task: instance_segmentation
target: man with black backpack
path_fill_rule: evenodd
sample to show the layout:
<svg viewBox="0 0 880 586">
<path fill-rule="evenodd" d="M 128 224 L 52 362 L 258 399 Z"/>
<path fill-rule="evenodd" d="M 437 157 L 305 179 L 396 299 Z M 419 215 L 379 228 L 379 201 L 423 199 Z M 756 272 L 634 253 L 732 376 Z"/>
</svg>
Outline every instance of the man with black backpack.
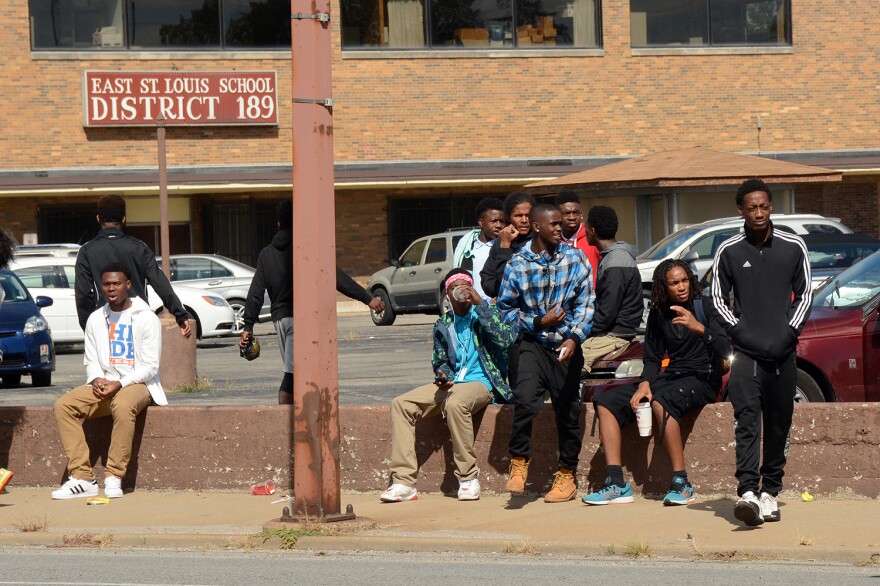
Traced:
<svg viewBox="0 0 880 586">
<path fill-rule="evenodd" d="M 621 428 L 635 421 L 635 412 L 642 400 L 649 403 L 659 424 L 662 440 L 672 463 L 673 475 L 671 486 L 663 501 L 664 505 L 685 505 L 694 501 L 694 489 L 686 474 L 680 422 L 684 413 L 714 402 L 721 385 L 722 359 L 730 354 L 729 341 L 720 325 L 707 319 L 699 283 L 688 264 L 680 260 L 666 259 L 654 271 L 650 310 L 645 337 L 644 367 L 640 384 L 622 386 L 593 397 L 607 466 L 607 475 L 604 485 L 597 491 L 583 497 L 583 502 L 592 505 L 633 503 L 632 488 L 623 479 L 621 452 Z M 670 362 L 664 373 L 660 372 L 662 359 L 668 354 Z"/>
</svg>

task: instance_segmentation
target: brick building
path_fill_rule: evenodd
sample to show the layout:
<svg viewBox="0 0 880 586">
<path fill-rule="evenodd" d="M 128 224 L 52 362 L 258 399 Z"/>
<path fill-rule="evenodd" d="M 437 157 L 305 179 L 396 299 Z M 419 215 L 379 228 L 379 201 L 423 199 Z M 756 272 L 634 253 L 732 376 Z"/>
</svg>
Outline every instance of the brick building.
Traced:
<svg viewBox="0 0 880 586">
<path fill-rule="evenodd" d="M 486 195 L 501 196 L 528 183 L 647 153 L 700 145 L 723 151 L 756 154 L 843 171 L 841 184 L 781 185 L 779 211 L 815 212 L 838 217 L 855 230 L 880 236 L 880 137 L 878 92 L 880 55 L 873 47 L 880 30 L 880 14 L 868 0 L 819 1 L 749 0 L 512 1 L 364 0 L 333 0 L 330 10 L 333 45 L 336 242 L 339 265 L 356 275 L 369 275 L 418 235 L 472 223 L 473 204 Z M 275 0 L 137 0 L 96 0 L 0 0 L 0 46 L 4 50 L 2 160 L 0 167 L 0 223 L 20 240 L 37 238 L 40 242 L 79 241 L 94 231 L 94 201 L 103 193 L 122 193 L 129 201 L 129 231 L 154 245 L 158 222 L 155 128 L 149 127 L 85 126 L 85 71 L 190 73 L 272 71 L 277 75 L 277 125 L 169 126 L 167 133 L 173 252 L 218 252 L 250 263 L 272 232 L 274 202 L 290 193 L 291 144 L 289 3 Z M 656 193 L 633 193 L 626 200 L 608 199 L 622 211 L 622 236 L 642 248 L 677 225 L 704 219 L 728 198 L 733 216 L 732 186 L 674 194 L 678 216 L 658 218 Z M 592 194 L 587 205 L 604 197 Z"/>
</svg>

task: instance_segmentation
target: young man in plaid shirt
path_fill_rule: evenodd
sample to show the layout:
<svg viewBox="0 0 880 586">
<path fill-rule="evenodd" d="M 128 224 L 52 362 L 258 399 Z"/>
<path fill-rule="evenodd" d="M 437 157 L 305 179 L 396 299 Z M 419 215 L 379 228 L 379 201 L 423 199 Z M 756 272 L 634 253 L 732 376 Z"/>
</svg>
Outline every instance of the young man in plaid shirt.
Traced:
<svg viewBox="0 0 880 586">
<path fill-rule="evenodd" d="M 559 468 L 550 491 L 545 496 L 545 502 L 565 502 L 575 498 L 577 488 L 574 477 L 581 445 L 579 424 L 582 407 L 580 396 L 580 375 L 583 362 L 581 345 L 590 331 L 594 301 L 591 268 L 581 251 L 559 242 L 562 234 L 561 213 L 551 204 L 538 204 L 529 215 L 535 237 L 513 256 L 506 267 L 497 302 L 504 319 L 516 325 L 523 336 L 520 348 L 519 371 L 514 392 L 516 399 L 509 450 L 512 458 L 506 490 L 515 493 L 524 492 L 530 461 L 530 444 L 533 418 L 542 410 L 544 393 L 549 392 L 556 417 L 559 446 Z"/>
</svg>

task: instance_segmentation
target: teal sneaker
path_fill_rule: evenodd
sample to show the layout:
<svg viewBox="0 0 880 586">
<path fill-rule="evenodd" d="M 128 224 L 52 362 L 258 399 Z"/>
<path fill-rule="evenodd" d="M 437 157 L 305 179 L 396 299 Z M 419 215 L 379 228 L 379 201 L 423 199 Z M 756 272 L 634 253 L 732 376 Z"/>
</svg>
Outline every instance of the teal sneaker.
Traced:
<svg viewBox="0 0 880 586">
<path fill-rule="evenodd" d="M 695 494 L 694 489 L 690 482 L 680 477 L 674 477 L 669 491 L 663 501 L 664 506 L 686 505 L 695 502 Z"/>
<path fill-rule="evenodd" d="M 603 487 L 596 492 L 584 496 L 582 500 L 585 504 L 592 505 L 623 504 L 634 502 L 631 486 L 628 482 L 622 486 L 611 483 L 610 478 L 607 478 Z"/>
</svg>

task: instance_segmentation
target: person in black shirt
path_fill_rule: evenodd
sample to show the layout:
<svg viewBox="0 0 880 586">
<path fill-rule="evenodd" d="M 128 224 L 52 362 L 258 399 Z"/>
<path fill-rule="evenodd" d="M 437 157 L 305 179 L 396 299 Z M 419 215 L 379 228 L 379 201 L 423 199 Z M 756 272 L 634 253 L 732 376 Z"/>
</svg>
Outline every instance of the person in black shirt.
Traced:
<svg viewBox="0 0 880 586">
<path fill-rule="evenodd" d="M 706 318 L 699 282 L 686 262 L 667 258 L 654 271 L 651 304 L 645 339 L 644 368 L 639 385 L 622 386 L 597 395 L 593 398 L 607 465 L 607 476 L 604 486 L 596 492 L 583 496 L 583 503 L 594 505 L 633 503 L 632 488 L 623 479 L 621 452 L 621 428 L 635 421 L 635 411 L 643 400 L 650 403 L 673 468 L 672 483 L 663 505 L 685 505 L 694 501 L 694 489 L 686 474 L 680 419 L 687 412 L 714 402 L 721 385 L 721 360 L 730 354 L 729 342 L 720 325 Z M 669 364 L 664 373 L 660 372 L 664 354 L 669 356 Z"/>
<path fill-rule="evenodd" d="M 270 311 L 278 340 L 283 362 L 283 376 L 278 395 L 279 404 L 293 404 L 293 303 L 292 220 L 292 200 L 282 200 L 277 209 L 277 231 L 271 243 L 262 249 L 258 257 L 256 270 L 249 289 L 244 309 L 244 326 L 239 341 L 239 347 L 245 347 L 253 337 L 253 328 L 258 319 L 266 291 L 270 300 Z M 380 313 L 385 310 L 382 300 L 374 297 L 343 271 L 336 267 L 336 287 L 337 291 L 368 306 L 372 310 Z"/>
</svg>

